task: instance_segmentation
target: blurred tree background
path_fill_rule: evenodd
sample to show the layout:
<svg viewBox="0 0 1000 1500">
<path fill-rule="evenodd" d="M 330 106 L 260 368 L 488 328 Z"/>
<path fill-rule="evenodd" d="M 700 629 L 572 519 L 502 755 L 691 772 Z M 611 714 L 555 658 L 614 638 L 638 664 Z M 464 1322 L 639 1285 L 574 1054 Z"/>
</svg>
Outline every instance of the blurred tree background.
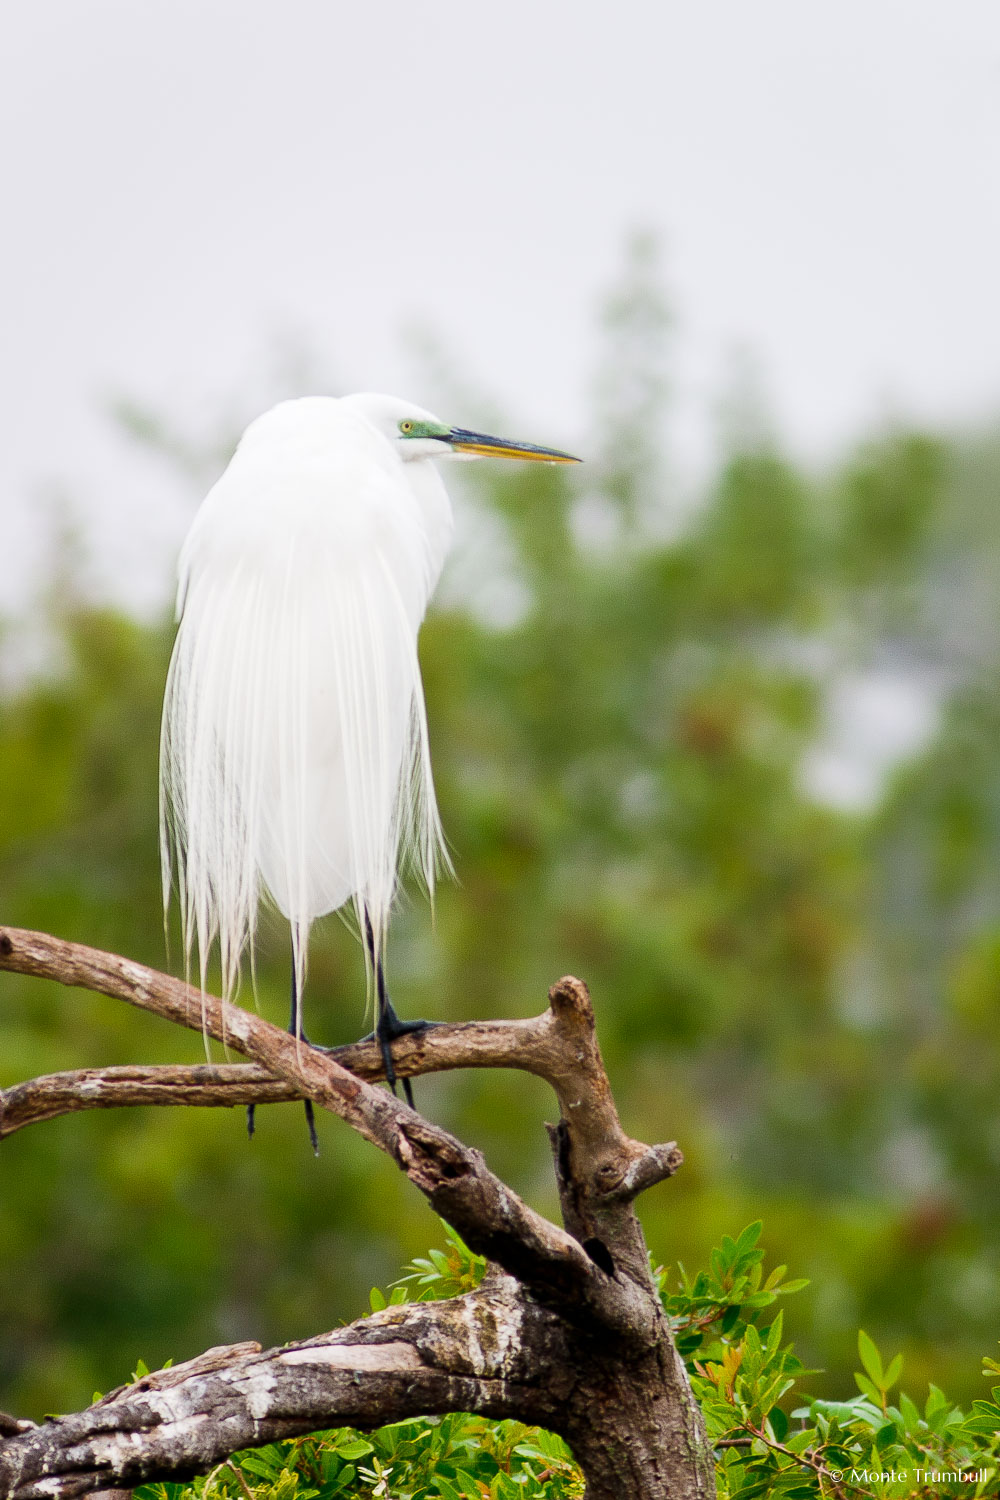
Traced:
<svg viewBox="0 0 1000 1500">
<path fill-rule="evenodd" d="M 886 427 L 820 475 L 785 456 L 745 379 L 721 403 L 717 467 L 697 498 L 680 498 L 669 455 L 671 324 L 651 243 L 637 239 L 607 310 L 584 469 L 466 466 L 460 499 L 462 543 L 421 641 L 439 800 L 460 880 L 439 893 L 434 926 L 421 897 L 402 902 L 390 942 L 390 980 L 401 1013 L 449 1020 L 534 1013 L 561 972 L 585 976 L 594 993 L 605 1055 L 626 1128 L 647 1141 L 677 1137 L 687 1156 L 682 1174 L 644 1199 L 643 1217 L 655 1256 L 699 1265 L 718 1237 L 762 1216 L 770 1257 L 813 1279 L 795 1312 L 798 1349 L 823 1395 L 849 1384 L 859 1325 L 906 1356 L 908 1381 L 936 1380 L 958 1399 L 978 1394 L 978 1356 L 992 1348 L 1000 1315 L 1000 1134 L 996 1002 L 1000 969 L 999 439 Z M 75 1407 L 125 1378 L 139 1356 L 152 1366 L 225 1340 L 300 1338 L 360 1313 L 368 1290 L 438 1238 L 436 1222 L 391 1166 L 328 1118 L 314 1162 L 299 1108 L 270 1107 L 248 1145 L 241 1112 L 127 1111 L 67 1118 L 14 1136 L 0 1150 L 0 1407 L 32 1414 Z M 0 918 L 165 965 L 156 841 L 157 724 L 173 625 L 141 623 L 87 600 L 72 547 L 64 547 L 45 607 L 50 646 L 44 669 L 8 671 L 0 709 Z M 92 995 L 0 975 L 4 1084 L 63 1067 L 199 1059 L 202 1041 Z M 553 1107 L 543 1086 L 524 1076 L 475 1074 L 419 1081 L 418 1107 L 483 1148 L 493 1167 L 547 1213 L 556 1211 L 543 1121 Z M 332 1044 L 364 1030 L 361 953 L 338 922 L 317 928 L 305 1009 L 310 1034 Z M 190 474 L 192 506 L 226 457 L 230 434 L 198 453 L 132 409 L 131 434 L 156 445 Z M 282 922 L 265 923 L 258 1003 L 273 1020 L 285 1019 L 288 958 Z M 442 411 L 511 428 L 439 372 Z"/>
</svg>

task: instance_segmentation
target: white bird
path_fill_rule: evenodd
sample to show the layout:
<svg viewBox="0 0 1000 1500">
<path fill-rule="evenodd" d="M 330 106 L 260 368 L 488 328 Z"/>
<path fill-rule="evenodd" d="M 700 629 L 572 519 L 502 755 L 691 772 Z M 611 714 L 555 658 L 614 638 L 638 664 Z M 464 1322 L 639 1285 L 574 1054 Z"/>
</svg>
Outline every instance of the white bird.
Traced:
<svg viewBox="0 0 1000 1500">
<path fill-rule="evenodd" d="M 160 828 L 165 910 L 176 879 L 188 969 L 196 946 L 203 990 L 212 946 L 218 942 L 224 996 L 235 996 L 244 952 L 252 953 L 260 900 L 269 897 L 290 923 L 293 959 L 291 1032 L 302 1037 L 301 1008 L 311 923 L 351 901 L 365 942 L 367 979 L 378 989 L 376 1030 L 392 1087 L 391 1037 L 426 1023 L 399 1023 L 386 995 L 383 961 L 390 911 L 402 870 L 412 867 L 432 893 L 437 869 L 449 867 L 435 800 L 417 650 L 418 631 L 453 537 L 452 513 L 436 460 L 488 455 L 537 461 L 576 462 L 570 454 L 454 428 L 408 402 L 378 394 L 286 400 L 250 424 L 226 470 L 201 505 L 181 551 L 177 608 L 179 625 L 167 679 L 161 737 Z"/>
</svg>

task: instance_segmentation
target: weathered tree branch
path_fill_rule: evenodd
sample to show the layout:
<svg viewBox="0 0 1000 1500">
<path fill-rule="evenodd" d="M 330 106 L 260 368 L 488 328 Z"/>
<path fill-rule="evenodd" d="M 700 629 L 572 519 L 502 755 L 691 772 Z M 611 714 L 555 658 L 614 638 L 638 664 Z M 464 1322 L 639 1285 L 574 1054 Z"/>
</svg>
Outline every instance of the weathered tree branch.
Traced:
<svg viewBox="0 0 1000 1500">
<path fill-rule="evenodd" d="M 643 1339 L 651 1336 L 647 1297 L 630 1295 L 627 1283 L 612 1294 L 607 1284 L 612 1265 L 599 1233 L 568 1235 L 535 1212 L 489 1171 L 482 1155 L 420 1117 L 393 1096 L 348 1072 L 328 1053 L 304 1045 L 256 1015 L 132 961 L 35 932 L 0 928 L 0 967 L 98 990 L 227 1042 L 340 1117 L 396 1161 L 439 1213 L 478 1251 L 520 1279 L 537 1296 L 575 1311 L 584 1308 L 616 1330 Z M 593 1014 L 586 988 L 575 980 L 563 980 L 551 990 L 549 1016 L 511 1025 L 535 1032 L 531 1071 L 550 1071 L 565 1114 L 579 1116 L 581 1163 L 604 1138 L 591 1116 L 603 1121 L 614 1150 L 594 1161 L 593 1182 L 599 1198 L 618 1186 L 623 1174 L 647 1149 L 622 1134 L 594 1037 Z M 649 1276 L 646 1249 L 630 1208 L 611 1199 L 609 1213 L 632 1217 L 634 1232 L 622 1267 L 628 1280 L 648 1292 Z M 494 1049 L 481 1035 L 470 1049 L 467 1035 L 459 1040 L 459 1054 L 501 1053 L 510 1063 L 516 1056 L 507 1037 Z M 427 1071 L 429 1058 L 448 1049 L 432 1046 L 438 1027 L 416 1037 L 424 1047 L 419 1069 Z M 566 1033 L 564 1057 L 546 1032 L 558 1029 Z M 594 1196 L 580 1187 L 577 1198 Z M 492 1023 L 493 1036 L 505 1023 Z M 589 1093 L 591 1109 L 582 1108 Z"/>
<path fill-rule="evenodd" d="M 632 1204 L 637 1194 L 674 1172 L 682 1159 L 675 1145 L 646 1146 L 622 1132 L 598 1047 L 589 995 L 581 981 L 566 978 L 551 988 L 548 1012 L 528 1020 L 434 1027 L 394 1043 L 394 1061 L 402 1076 L 461 1067 L 508 1067 L 534 1072 L 552 1084 L 562 1119 L 551 1131 L 565 1230 L 544 1219 L 489 1171 L 481 1154 L 417 1114 L 372 1081 L 382 1076 L 380 1052 L 371 1042 L 327 1052 L 304 1045 L 256 1015 L 126 959 L 34 932 L 0 928 L 0 967 L 106 993 L 224 1042 L 252 1060 L 248 1066 L 87 1070 L 32 1080 L 0 1093 L 0 1136 L 75 1109 L 154 1102 L 227 1104 L 307 1097 L 339 1116 L 392 1158 L 470 1245 L 501 1269 L 475 1295 L 443 1304 L 398 1308 L 288 1351 L 221 1351 L 118 1392 L 85 1413 L 24 1431 L 0 1428 L 0 1494 L 31 1500 L 198 1472 L 240 1447 L 340 1422 L 367 1428 L 419 1413 L 464 1409 L 543 1423 L 565 1434 L 585 1470 L 594 1496 L 703 1497 L 712 1491 L 711 1469 L 698 1415 L 651 1281 L 645 1244 Z"/>
<path fill-rule="evenodd" d="M 32 1125 L 81 1111 L 136 1106 L 204 1106 L 231 1107 L 253 1103 L 275 1103 L 299 1100 L 305 1096 L 293 1083 L 274 1077 L 257 1064 L 177 1066 L 127 1066 L 75 1070 L 42 1076 L 0 1091 L 0 1139 Z"/>
<path fill-rule="evenodd" d="M 223 1347 L 110 1393 L 86 1412 L 49 1421 L 9 1439 L 0 1448 L 0 1493 L 22 1500 L 79 1494 L 110 1483 L 133 1486 L 152 1478 L 182 1479 L 205 1471 L 237 1449 L 299 1435 L 321 1426 L 349 1425 L 365 1429 L 419 1415 L 463 1409 L 501 1418 L 536 1411 L 538 1421 L 554 1416 L 556 1395 L 540 1386 L 539 1371 L 547 1358 L 566 1355 L 561 1321 L 541 1308 L 525 1309 L 509 1284 L 441 1303 L 415 1303 L 389 1310 L 319 1337 L 264 1353 L 255 1343 Z"/>
<path fill-rule="evenodd" d="M 478 1291 L 448 1301 L 397 1306 L 311 1340 L 264 1352 L 254 1343 L 223 1347 L 114 1391 L 86 1411 L 27 1428 L 0 1445 L 0 1494 L 11 1500 L 43 1500 L 155 1479 L 179 1480 L 205 1471 L 236 1450 L 343 1423 L 365 1430 L 408 1417 L 459 1410 L 538 1423 L 565 1434 L 588 1472 L 594 1495 L 669 1496 L 686 1500 L 707 1500 L 711 1490 L 698 1479 L 690 1424 L 685 1420 L 683 1367 L 663 1360 L 664 1350 L 651 1351 L 642 1362 L 643 1373 L 656 1381 L 658 1400 L 624 1418 L 625 1381 L 609 1382 L 599 1348 L 554 1313 L 524 1299 L 513 1278 L 490 1277 Z M 693 1481 L 676 1486 L 679 1471 L 695 1472 Z"/>
<path fill-rule="evenodd" d="M 399 1038 L 393 1045 L 394 1066 L 400 1077 L 474 1067 L 520 1069 L 546 1079 L 556 1091 L 564 1116 L 585 1112 L 588 1135 L 625 1143 L 596 1042 L 589 996 L 578 980 L 563 979 L 550 991 L 550 1008 L 540 1016 L 519 1020 L 440 1025 Z M 0 927 L 0 969 L 47 979 L 114 997 L 242 1050 L 233 1018 L 249 1014 L 158 971 L 114 955 L 37 932 Z M 360 1042 L 324 1052 L 345 1069 L 368 1082 L 385 1077 L 380 1051 L 375 1042 Z M 237 1077 L 216 1069 L 221 1094 L 198 1102 L 226 1104 L 254 1102 L 251 1098 L 224 1097 Z M 193 1074 L 191 1081 L 203 1086 L 212 1082 L 208 1075 Z M 646 1147 L 630 1142 L 637 1149 L 624 1153 L 631 1158 L 645 1154 Z M 108 1080 L 125 1076 L 108 1070 Z M 165 1083 L 181 1082 L 180 1072 Z M 304 1097 L 291 1091 L 281 1098 Z"/>
<path fill-rule="evenodd" d="M 107 1108 L 169 1106 L 234 1108 L 239 1106 L 302 1101 L 307 1095 L 295 1083 L 278 1078 L 256 1063 L 237 1064 L 121 1066 L 73 1070 L 44 1075 L 0 1091 L 0 1140 L 28 1126 L 78 1112 Z M 646 1148 L 623 1172 L 617 1187 L 607 1190 L 609 1200 L 629 1201 L 674 1173 L 684 1160 L 675 1142 Z M 329 1050 L 329 1055 L 360 1077 L 378 1079 L 384 1076 L 381 1054 L 369 1042 Z M 427 1057 L 410 1056 L 409 1076 L 443 1070 L 442 1050 Z M 497 1066 L 490 1053 L 476 1053 L 469 1066 Z"/>
</svg>

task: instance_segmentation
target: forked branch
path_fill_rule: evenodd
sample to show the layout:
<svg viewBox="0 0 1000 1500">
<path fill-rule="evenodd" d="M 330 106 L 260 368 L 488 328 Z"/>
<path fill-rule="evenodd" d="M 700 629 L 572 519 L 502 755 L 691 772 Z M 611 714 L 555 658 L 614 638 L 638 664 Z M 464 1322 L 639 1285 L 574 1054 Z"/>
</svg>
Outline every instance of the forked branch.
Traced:
<svg viewBox="0 0 1000 1500">
<path fill-rule="evenodd" d="M 259 1016 L 131 960 L 35 932 L 0 928 L 0 967 L 102 992 L 224 1041 L 268 1071 L 252 1081 L 266 1101 L 276 1080 L 334 1113 L 395 1160 L 438 1212 L 478 1251 L 514 1275 L 546 1302 L 586 1309 L 615 1328 L 641 1338 L 649 1336 L 649 1317 L 643 1299 L 608 1295 L 607 1257 L 590 1246 L 605 1239 L 599 1229 L 570 1234 L 543 1218 L 489 1171 L 481 1154 L 408 1109 L 405 1104 L 363 1078 L 382 1071 L 376 1044 L 363 1043 L 331 1053 L 305 1046 Z M 414 1074 L 462 1066 L 521 1067 L 547 1078 L 558 1093 L 564 1120 L 570 1120 L 579 1167 L 574 1178 L 575 1198 L 604 1202 L 609 1211 L 622 1212 L 621 1188 L 651 1152 L 621 1131 L 597 1045 L 589 996 L 580 981 L 565 978 L 552 988 L 549 1011 L 530 1020 L 435 1027 L 399 1043 L 399 1071 Z M 108 1101 L 116 1092 L 138 1102 L 156 1075 L 95 1077 L 89 1072 L 72 1081 L 47 1079 L 17 1086 L 0 1097 L 0 1133 L 11 1116 L 23 1125 L 26 1116 L 51 1117 L 59 1095 Z M 645 1254 L 630 1246 L 624 1269 L 645 1291 L 649 1285 Z M 231 1103 L 232 1071 L 205 1081 L 200 1068 L 201 1084 L 226 1092 Z M 191 1087 L 173 1072 L 167 1087 Z M 357 1068 L 350 1073 L 340 1058 Z"/>
<path fill-rule="evenodd" d="M 339 1423 L 368 1428 L 417 1414 L 462 1409 L 546 1424 L 566 1436 L 589 1478 L 593 1500 L 629 1493 L 643 1500 L 701 1500 L 712 1492 L 711 1468 L 699 1417 L 652 1284 L 645 1244 L 632 1204 L 638 1193 L 675 1172 L 682 1159 L 676 1145 L 646 1146 L 623 1133 L 598 1047 L 590 998 L 582 982 L 566 977 L 551 988 L 547 1012 L 526 1020 L 433 1027 L 394 1043 L 396 1072 L 409 1076 L 462 1067 L 515 1068 L 546 1078 L 559 1098 L 560 1121 L 551 1131 L 565 1229 L 550 1223 L 489 1171 L 482 1156 L 375 1084 L 383 1074 L 379 1049 L 371 1042 L 327 1052 L 302 1044 L 258 1016 L 125 958 L 21 929 L 0 928 L 0 968 L 102 992 L 224 1042 L 251 1060 L 244 1065 L 86 1070 L 29 1080 L 0 1093 L 0 1136 L 77 1109 L 155 1103 L 228 1105 L 309 1097 L 392 1157 L 440 1215 L 497 1268 L 477 1292 L 450 1302 L 397 1308 L 293 1348 L 264 1354 L 255 1347 L 219 1351 L 115 1393 L 86 1412 L 28 1429 L 8 1418 L 0 1432 L 0 1495 L 31 1500 L 201 1472 L 240 1447 Z"/>
</svg>

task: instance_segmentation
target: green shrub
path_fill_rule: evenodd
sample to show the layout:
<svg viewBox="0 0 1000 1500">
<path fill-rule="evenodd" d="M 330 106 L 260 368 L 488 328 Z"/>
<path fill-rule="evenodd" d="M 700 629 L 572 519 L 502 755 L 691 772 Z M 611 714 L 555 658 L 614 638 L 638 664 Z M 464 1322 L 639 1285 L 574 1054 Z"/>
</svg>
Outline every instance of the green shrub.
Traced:
<svg viewBox="0 0 1000 1500">
<path fill-rule="evenodd" d="M 716 1450 L 719 1500 L 823 1500 L 827 1497 L 869 1496 L 908 1500 L 920 1497 L 996 1495 L 1000 1477 L 1000 1384 L 966 1414 L 932 1384 L 921 1408 L 898 1388 L 904 1365 L 899 1354 L 886 1363 L 867 1333 L 859 1332 L 858 1392 L 838 1401 L 811 1399 L 801 1384 L 809 1375 L 783 1338 L 783 1310 L 764 1323 L 780 1297 L 803 1288 L 804 1280 L 785 1280 L 786 1266 L 764 1275 L 759 1220 L 712 1251 L 708 1268 L 689 1276 L 683 1267 L 655 1269 L 657 1286 Z M 190 1484 L 153 1484 L 137 1490 L 137 1500 L 398 1500 L 574 1500 L 584 1494 L 583 1479 L 564 1443 L 551 1433 L 515 1422 L 495 1422 L 465 1413 L 391 1424 L 367 1435 L 343 1428 L 242 1453 Z M 445 1247 L 413 1262 L 387 1295 L 377 1288 L 369 1294 L 372 1308 L 466 1293 L 480 1281 L 486 1265 L 448 1228 Z M 986 1358 L 984 1376 L 1000 1376 L 1000 1363 Z"/>
</svg>

